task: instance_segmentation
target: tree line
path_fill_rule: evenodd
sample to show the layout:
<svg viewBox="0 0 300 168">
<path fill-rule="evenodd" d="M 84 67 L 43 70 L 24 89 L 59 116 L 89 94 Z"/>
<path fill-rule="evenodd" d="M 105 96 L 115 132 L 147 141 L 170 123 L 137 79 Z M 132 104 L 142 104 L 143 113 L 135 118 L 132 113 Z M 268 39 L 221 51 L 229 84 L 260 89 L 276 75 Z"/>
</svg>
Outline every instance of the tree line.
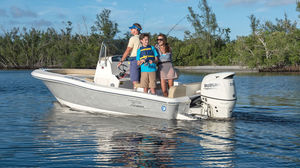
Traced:
<svg viewBox="0 0 300 168">
<path fill-rule="evenodd" d="M 193 32 L 186 31 L 183 40 L 168 35 L 168 40 L 173 52 L 173 61 L 175 65 L 182 66 L 213 65 L 239 65 L 260 68 L 274 68 L 290 66 L 300 67 L 300 30 L 297 26 L 297 22 L 290 20 L 285 13 L 282 19 L 278 18 L 274 22 L 268 21 L 263 22 L 253 15 L 248 17 L 252 33 L 246 36 L 239 36 L 234 40 L 230 40 L 230 34 L 231 30 L 228 28 L 222 28 L 217 24 L 216 16 L 208 4 L 206 0 L 200 0 L 196 9 L 192 7 L 188 7 L 189 12 L 187 19 L 193 28 Z M 0 36 L 0 68 L 31 68 L 48 67 L 71 68 L 94 68 L 97 62 L 100 45 L 104 41 L 109 45 L 109 54 L 122 54 L 126 49 L 130 34 L 126 33 L 124 38 L 116 38 L 116 34 L 120 32 L 117 23 L 111 21 L 110 17 L 111 11 L 107 9 L 103 9 L 96 17 L 95 23 L 91 28 L 91 33 L 87 35 L 78 34 L 73 32 L 72 26 L 72 22 L 68 21 L 63 29 L 59 30 L 50 27 L 46 30 L 38 30 L 34 28 L 29 29 L 25 28 L 14 28 Z M 158 34 L 152 34 L 151 43 L 153 45 Z M 295 10 L 300 11 L 300 2 L 297 0 Z"/>
</svg>

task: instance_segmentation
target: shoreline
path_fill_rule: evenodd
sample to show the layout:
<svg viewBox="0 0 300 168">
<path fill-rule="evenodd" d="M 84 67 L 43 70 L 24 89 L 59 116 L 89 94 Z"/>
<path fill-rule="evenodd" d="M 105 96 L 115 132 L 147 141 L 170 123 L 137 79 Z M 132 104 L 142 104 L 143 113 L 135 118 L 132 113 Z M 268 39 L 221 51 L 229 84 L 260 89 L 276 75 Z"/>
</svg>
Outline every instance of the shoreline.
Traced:
<svg viewBox="0 0 300 168">
<path fill-rule="evenodd" d="M 175 68 L 181 71 L 196 72 L 218 72 L 231 71 L 236 72 L 253 73 L 257 73 L 260 71 L 256 68 L 250 68 L 246 66 L 175 66 Z"/>
<path fill-rule="evenodd" d="M 181 71 L 192 72 L 197 72 L 201 73 L 202 72 L 207 73 L 224 72 L 229 71 L 239 73 L 255 73 L 268 72 L 272 73 L 284 72 L 282 73 L 288 72 L 292 72 L 299 73 L 300 71 L 300 66 L 290 66 L 278 68 L 261 68 L 263 69 L 255 68 L 250 68 L 247 66 L 215 66 L 208 65 L 204 66 L 174 66 L 177 70 Z M 2 70 L 33 70 L 41 68 L 46 68 L 65 69 L 70 69 L 70 68 L 52 67 L 37 67 L 29 68 L 21 67 L 19 68 L 0 68 L 0 72 Z M 72 69 L 96 69 L 93 67 L 94 68 L 88 67 L 90 68 L 71 68 Z"/>
</svg>

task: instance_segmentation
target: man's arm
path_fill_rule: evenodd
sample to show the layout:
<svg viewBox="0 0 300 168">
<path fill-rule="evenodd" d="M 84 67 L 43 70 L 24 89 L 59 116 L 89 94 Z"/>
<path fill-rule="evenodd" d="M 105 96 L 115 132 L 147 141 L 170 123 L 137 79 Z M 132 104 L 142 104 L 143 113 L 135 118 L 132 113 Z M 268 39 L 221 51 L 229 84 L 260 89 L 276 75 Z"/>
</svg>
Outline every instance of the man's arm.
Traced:
<svg viewBox="0 0 300 168">
<path fill-rule="evenodd" d="M 129 47 L 128 46 L 124 53 L 119 63 L 118 64 L 119 67 L 121 65 L 123 61 L 125 61 L 128 55 L 129 55 L 133 48 Z"/>
</svg>

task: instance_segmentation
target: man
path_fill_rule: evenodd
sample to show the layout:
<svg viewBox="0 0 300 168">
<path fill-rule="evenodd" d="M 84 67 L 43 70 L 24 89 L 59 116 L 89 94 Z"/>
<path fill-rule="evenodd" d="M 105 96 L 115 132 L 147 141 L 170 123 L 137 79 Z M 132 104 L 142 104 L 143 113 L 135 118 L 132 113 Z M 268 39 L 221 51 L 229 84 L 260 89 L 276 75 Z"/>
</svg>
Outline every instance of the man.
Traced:
<svg viewBox="0 0 300 168">
<path fill-rule="evenodd" d="M 132 83 L 133 81 L 133 86 L 134 88 L 135 84 L 139 83 L 140 79 L 140 70 L 138 65 L 137 64 L 136 55 L 137 57 L 137 51 L 140 47 L 141 46 L 139 38 L 140 32 L 142 29 L 141 25 L 137 23 L 135 23 L 130 27 L 129 28 L 130 30 L 132 35 L 133 35 L 129 40 L 129 42 L 127 48 L 124 53 L 121 60 L 118 64 L 119 67 L 125 59 L 130 55 L 131 60 L 130 61 L 130 79 Z"/>
</svg>

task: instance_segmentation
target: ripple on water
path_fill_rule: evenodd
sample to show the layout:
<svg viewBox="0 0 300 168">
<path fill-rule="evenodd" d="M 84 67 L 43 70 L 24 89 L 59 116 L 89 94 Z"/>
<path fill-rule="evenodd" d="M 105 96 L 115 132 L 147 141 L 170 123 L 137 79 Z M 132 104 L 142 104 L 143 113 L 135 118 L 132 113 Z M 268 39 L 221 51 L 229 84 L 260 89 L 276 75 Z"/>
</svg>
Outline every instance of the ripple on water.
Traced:
<svg viewBox="0 0 300 168">
<path fill-rule="evenodd" d="M 299 167 L 300 150 L 299 109 L 299 87 L 294 81 L 300 81 L 298 76 L 286 76 L 242 75 L 235 76 L 238 96 L 237 106 L 234 111 L 234 119 L 229 121 L 206 120 L 194 121 L 172 121 L 133 116 L 117 116 L 75 111 L 59 105 L 43 83 L 31 77 L 29 71 L 2 71 L 0 77 L 0 164 L 4 167 L 127 167 L 256 167 Z M 203 78 L 203 74 L 181 74 L 180 82 L 198 82 Z M 282 88 L 286 88 L 289 87 L 283 92 Z"/>
</svg>

